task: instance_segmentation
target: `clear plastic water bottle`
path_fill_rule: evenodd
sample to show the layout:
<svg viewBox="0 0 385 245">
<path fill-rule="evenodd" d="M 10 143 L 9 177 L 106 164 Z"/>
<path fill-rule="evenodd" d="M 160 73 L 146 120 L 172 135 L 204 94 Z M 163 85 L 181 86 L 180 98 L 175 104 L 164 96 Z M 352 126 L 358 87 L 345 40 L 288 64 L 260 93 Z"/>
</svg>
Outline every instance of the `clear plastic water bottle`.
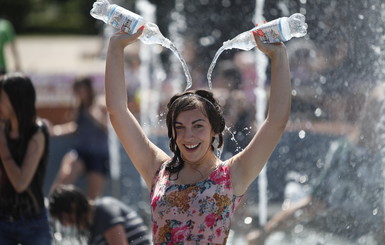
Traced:
<svg viewBox="0 0 385 245">
<path fill-rule="evenodd" d="M 149 23 L 144 20 L 142 16 L 128 10 L 115 4 L 110 4 L 108 0 L 98 0 L 94 2 L 93 7 L 90 12 L 91 16 L 97 19 L 101 20 L 117 29 L 119 29 L 129 34 L 135 33 L 141 26 L 145 26 L 142 34 L 139 39 L 146 44 L 159 44 L 169 49 L 172 44 L 171 44 L 170 40 L 164 37 L 161 33 L 158 26 L 153 23 Z"/>
<path fill-rule="evenodd" d="M 230 49 L 235 48 L 245 50 L 249 50 L 255 47 L 256 43 L 252 31 L 256 31 L 263 43 L 268 43 L 285 42 L 289 40 L 293 37 L 304 37 L 307 33 L 307 25 L 305 22 L 305 16 L 299 13 L 295 13 L 289 17 L 282 17 L 266 23 L 262 25 L 256 27 L 248 31 L 242 33 L 230 40 L 223 43 L 224 49 Z"/>
</svg>

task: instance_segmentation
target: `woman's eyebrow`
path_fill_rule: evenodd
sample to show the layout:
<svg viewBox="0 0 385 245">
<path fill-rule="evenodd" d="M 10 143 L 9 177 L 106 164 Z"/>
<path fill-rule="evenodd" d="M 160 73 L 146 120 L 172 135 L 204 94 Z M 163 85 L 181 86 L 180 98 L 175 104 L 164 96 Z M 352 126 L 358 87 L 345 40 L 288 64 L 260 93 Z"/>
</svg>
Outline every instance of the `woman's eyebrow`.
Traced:
<svg viewBox="0 0 385 245">
<path fill-rule="evenodd" d="M 203 119 L 196 119 L 198 120 L 194 120 L 191 124 L 194 124 L 201 121 L 204 122 L 206 121 Z M 183 125 L 183 123 L 176 121 L 175 120 L 175 124 L 179 124 Z"/>
<path fill-rule="evenodd" d="M 205 120 L 203 119 L 198 119 L 194 121 L 193 120 L 192 124 L 202 121 L 205 122 Z"/>
</svg>

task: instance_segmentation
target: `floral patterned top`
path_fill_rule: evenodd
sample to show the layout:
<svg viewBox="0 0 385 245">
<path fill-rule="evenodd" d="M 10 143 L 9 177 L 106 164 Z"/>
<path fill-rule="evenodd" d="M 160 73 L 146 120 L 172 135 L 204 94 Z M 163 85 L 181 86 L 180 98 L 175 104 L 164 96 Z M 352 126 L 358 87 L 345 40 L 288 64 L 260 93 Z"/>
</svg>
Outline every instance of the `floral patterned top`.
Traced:
<svg viewBox="0 0 385 245">
<path fill-rule="evenodd" d="M 185 184 L 187 185 L 174 184 L 172 180 L 169 180 L 169 175 L 165 168 L 166 164 L 163 164 L 157 172 L 151 191 L 151 200 L 153 231 L 153 243 L 159 245 L 181 244 L 185 245 L 208 244 L 226 244 L 227 239 L 230 229 L 230 225 L 233 214 L 241 200 L 242 196 L 235 196 L 230 180 L 230 169 L 225 163 L 221 163 L 210 175 L 207 179 L 194 184 Z"/>
</svg>

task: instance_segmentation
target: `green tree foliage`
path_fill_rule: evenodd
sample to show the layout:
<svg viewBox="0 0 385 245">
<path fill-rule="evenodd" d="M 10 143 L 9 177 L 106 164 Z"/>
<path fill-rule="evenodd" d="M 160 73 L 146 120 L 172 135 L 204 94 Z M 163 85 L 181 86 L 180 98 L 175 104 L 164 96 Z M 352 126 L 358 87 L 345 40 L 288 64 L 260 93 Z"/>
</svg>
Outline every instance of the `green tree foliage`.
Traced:
<svg viewBox="0 0 385 245">
<path fill-rule="evenodd" d="M 26 17 L 29 13 L 31 8 L 31 2 L 33 1 L 27 0 L 1 0 L 0 3 L 0 16 L 1 18 L 5 18 L 12 22 L 12 25 L 13 23 L 15 30 L 19 32 L 24 31 L 24 24 Z"/>
<path fill-rule="evenodd" d="M 0 16 L 7 18 L 12 22 L 18 34 L 97 34 L 99 25 L 96 20 L 91 17 L 89 13 L 92 7 L 94 0 L 11 0 L 0 0 Z"/>
</svg>

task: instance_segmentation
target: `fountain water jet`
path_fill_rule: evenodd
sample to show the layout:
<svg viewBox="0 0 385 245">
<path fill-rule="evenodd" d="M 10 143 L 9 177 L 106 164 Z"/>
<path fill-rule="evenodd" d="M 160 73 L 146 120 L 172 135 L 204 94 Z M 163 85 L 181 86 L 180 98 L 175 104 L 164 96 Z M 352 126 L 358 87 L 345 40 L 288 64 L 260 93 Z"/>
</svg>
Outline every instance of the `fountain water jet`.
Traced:
<svg viewBox="0 0 385 245">
<path fill-rule="evenodd" d="M 268 62 L 267 57 L 263 53 L 256 49 L 256 69 L 258 77 L 258 81 L 257 86 L 254 91 L 256 96 L 256 128 L 260 127 L 265 119 L 266 105 L 266 94 L 265 90 L 266 74 L 266 70 Z M 264 225 L 267 220 L 267 207 L 268 203 L 267 198 L 267 184 L 266 167 L 264 167 L 258 177 L 259 193 L 259 221 L 260 225 Z M 255 19 L 255 23 L 263 23 L 264 19 L 263 14 L 264 0 L 256 0 Z"/>
</svg>

